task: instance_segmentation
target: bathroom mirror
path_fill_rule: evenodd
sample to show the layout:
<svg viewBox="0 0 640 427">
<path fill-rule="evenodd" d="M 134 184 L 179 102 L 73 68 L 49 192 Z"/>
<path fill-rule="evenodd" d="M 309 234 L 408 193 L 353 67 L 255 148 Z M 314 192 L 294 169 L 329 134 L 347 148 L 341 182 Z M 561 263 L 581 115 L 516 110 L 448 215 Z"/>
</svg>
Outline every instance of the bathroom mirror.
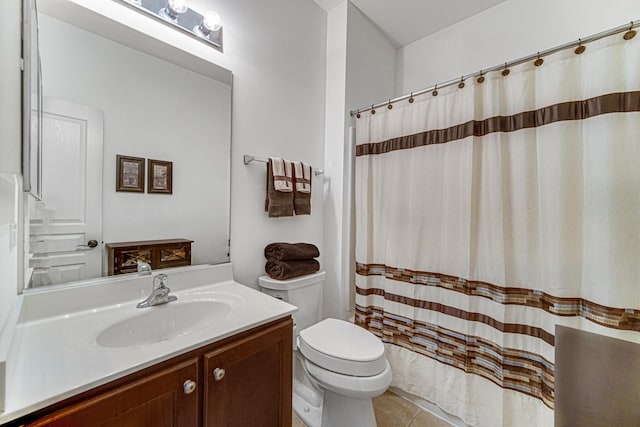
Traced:
<svg viewBox="0 0 640 427">
<path fill-rule="evenodd" d="M 30 287 L 82 281 L 106 275 L 109 271 L 106 244 L 175 239 L 191 240 L 191 265 L 228 262 L 230 191 L 230 136 L 232 76 L 230 71 L 122 24 L 69 0 L 38 0 L 39 50 L 42 77 L 41 132 L 41 199 L 27 195 L 25 224 L 28 228 L 26 266 Z M 179 250 L 168 255 L 168 265 L 178 265 L 187 254 Z M 138 159 L 117 164 L 118 156 Z M 168 37 L 185 37 L 166 28 Z M 135 255 L 127 261 L 135 264 Z"/>
</svg>

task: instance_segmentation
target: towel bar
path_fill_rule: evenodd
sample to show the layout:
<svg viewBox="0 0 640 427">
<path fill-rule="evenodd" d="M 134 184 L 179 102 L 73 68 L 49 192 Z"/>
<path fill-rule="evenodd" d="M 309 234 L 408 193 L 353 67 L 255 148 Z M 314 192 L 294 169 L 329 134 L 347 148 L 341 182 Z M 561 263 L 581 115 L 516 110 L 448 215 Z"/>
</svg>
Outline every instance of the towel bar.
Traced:
<svg viewBox="0 0 640 427">
<path fill-rule="evenodd" d="M 264 163 L 268 163 L 268 159 L 252 155 L 244 154 L 243 157 L 243 161 L 245 165 L 247 165 L 252 162 L 255 161 Z M 324 171 L 319 169 L 313 169 L 314 175 L 318 176 L 324 173 Z"/>
</svg>

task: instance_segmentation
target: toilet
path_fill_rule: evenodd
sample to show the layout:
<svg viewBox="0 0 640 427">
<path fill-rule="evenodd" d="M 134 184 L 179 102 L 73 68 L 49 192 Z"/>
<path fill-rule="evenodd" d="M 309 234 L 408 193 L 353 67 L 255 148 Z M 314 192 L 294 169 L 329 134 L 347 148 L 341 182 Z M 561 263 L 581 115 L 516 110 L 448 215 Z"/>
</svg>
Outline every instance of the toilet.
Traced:
<svg viewBox="0 0 640 427">
<path fill-rule="evenodd" d="M 288 280 L 276 280 L 263 275 L 259 279 L 259 286 L 263 292 L 297 306 L 299 310 L 294 315 L 294 365 L 293 406 L 296 413 L 308 427 L 376 427 L 372 398 L 382 394 L 391 384 L 392 377 L 390 365 L 386 359 L 382 342 L 370 332 L 349 322 L 332 318 L 321 320 L 322 306 L 322 288 L 326 275 L 324 271 Z"/>
</svg>

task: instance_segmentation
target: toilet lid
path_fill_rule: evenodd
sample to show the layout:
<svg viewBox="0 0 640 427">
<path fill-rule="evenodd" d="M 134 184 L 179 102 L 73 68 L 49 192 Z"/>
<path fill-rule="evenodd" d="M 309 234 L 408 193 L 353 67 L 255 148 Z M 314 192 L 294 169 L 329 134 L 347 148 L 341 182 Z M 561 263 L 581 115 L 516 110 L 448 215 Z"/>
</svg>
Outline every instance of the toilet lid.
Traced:
<svg viewBox="0 0 640 427">
<path fill-rule="evenodd" d="M 368 376 L 377 375 L 385 369 L 386 363 L 383 344 L 379 339 L 367 330 L 348 322 L 330 318 L 313 325 L 301 331 L 299 337 L 299 348 L 304 357 L 322 368 L 347 375 L 360 376 Z"/>
</svg>

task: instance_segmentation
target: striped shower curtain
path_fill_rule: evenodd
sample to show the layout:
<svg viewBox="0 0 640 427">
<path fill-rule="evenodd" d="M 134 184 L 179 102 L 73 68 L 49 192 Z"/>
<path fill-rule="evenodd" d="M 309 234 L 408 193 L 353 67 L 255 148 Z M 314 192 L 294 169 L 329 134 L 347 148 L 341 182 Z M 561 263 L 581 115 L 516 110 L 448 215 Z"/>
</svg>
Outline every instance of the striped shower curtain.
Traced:
<svg viewBox="0 0 640 427">
<path fill-rule="evenodd" d="M 545 58 L 543 65 L 524 64 L 504 73 L 489 73 L 483 82 L 467 81 L 463 89 L 456 86 L 393 105 L 393 109 L 381 108 L 356 120 L 356 322 L 384 340 L 397 387 L 431 402 L 473 426 L 553 426 L 554 390 L 554 327 L 559 324 L 640 343 L 640 61 L 640 36 L 626 42 L 619 34 L 589 44 L 581 55 L 569 49 Z"/>
</svg>

